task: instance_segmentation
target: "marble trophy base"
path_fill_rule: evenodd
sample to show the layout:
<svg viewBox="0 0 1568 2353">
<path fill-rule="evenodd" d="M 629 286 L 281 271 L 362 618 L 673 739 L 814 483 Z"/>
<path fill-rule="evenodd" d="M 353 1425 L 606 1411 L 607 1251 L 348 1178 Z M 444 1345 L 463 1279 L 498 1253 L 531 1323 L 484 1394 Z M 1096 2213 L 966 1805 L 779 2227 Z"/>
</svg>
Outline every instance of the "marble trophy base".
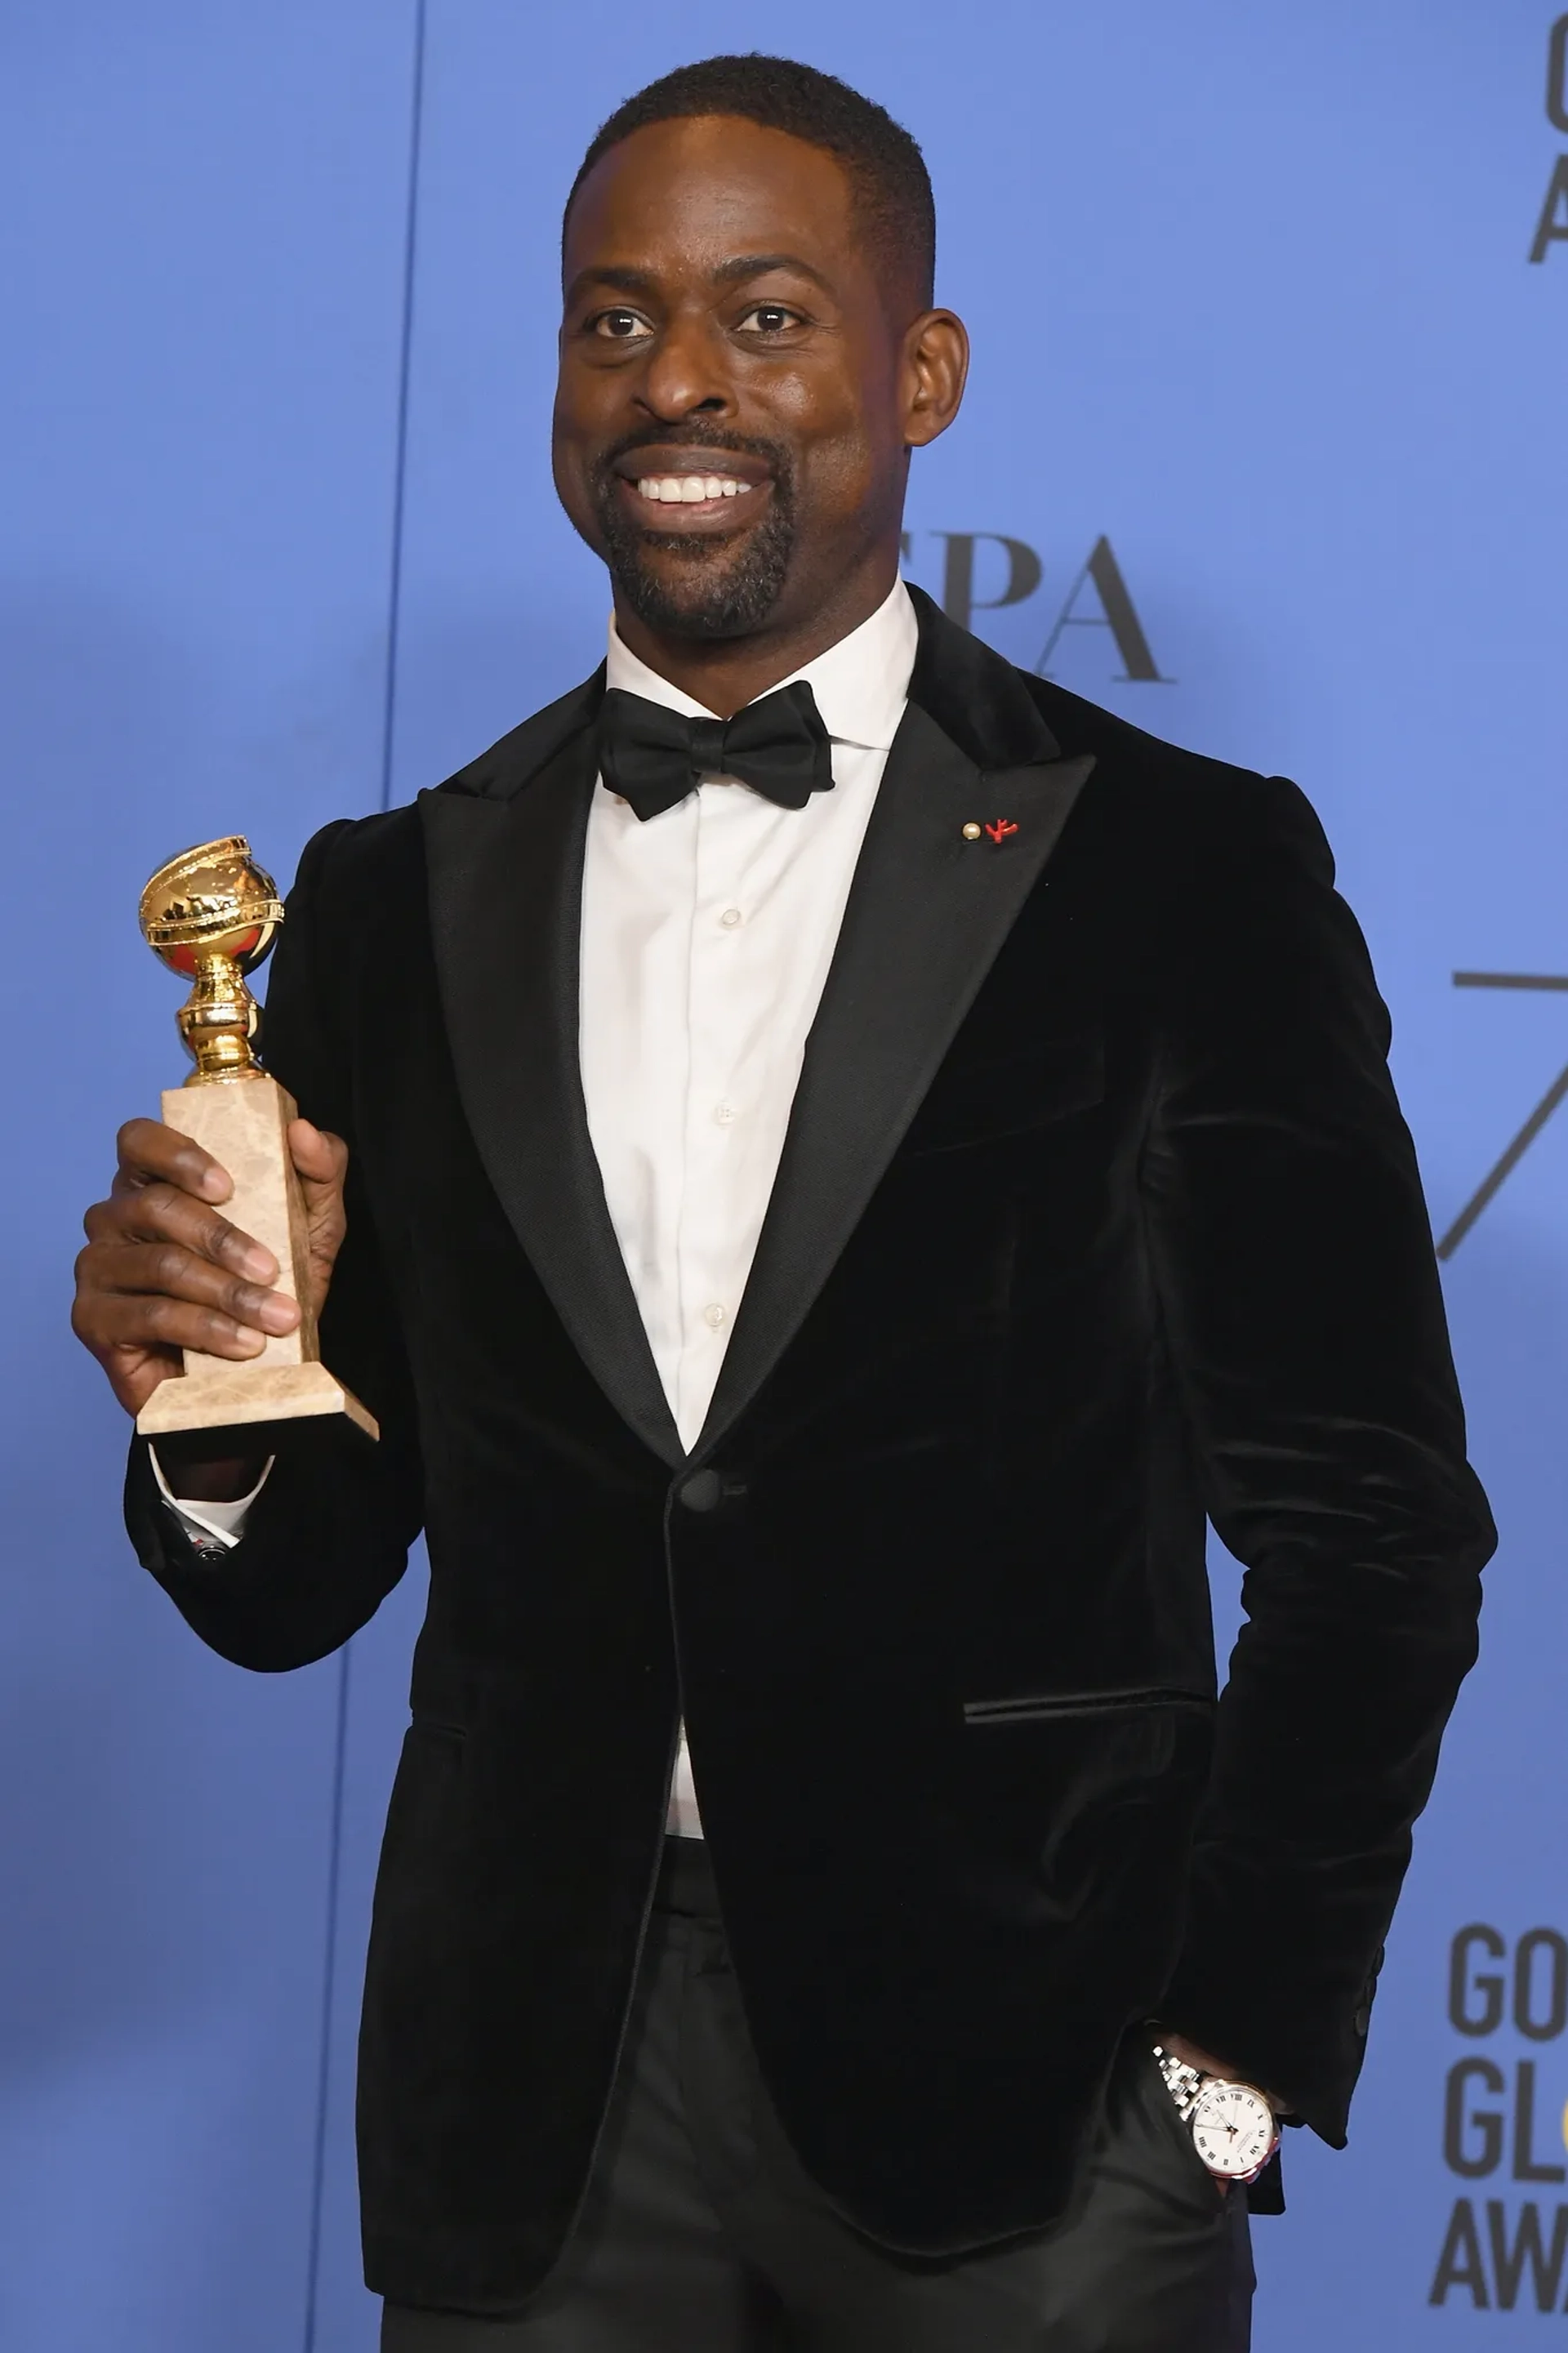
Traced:
<svg viewBox="0 0 1568 2353">
<path fill-rule="evenodd" d="M 255 1074 L 165 1091 L 161 1100 L 163 1122 L 200 1144 L 230 1174 L 235 1188 L 222 1213 L 272 1251 L 280 1269 L 275 1287 L 300 1303 L 308 1296 L 307 1229 L 303 1199 L 287 1147 L 287 1127 L 298 1112 L 293 1099 L 269 1075 Z M 380 1435 L 374 1417 L 320 1363 L 315 1318 L 308 1314 L 291 1335 L 268 1336 L 262 1354 L 240 1363 L 185 1350 L 184 1374 L 163 1380 L 137 1417 L 136 1429 L 143 1436 L 342 1414 L 374 1439 Z"/>
</svg>

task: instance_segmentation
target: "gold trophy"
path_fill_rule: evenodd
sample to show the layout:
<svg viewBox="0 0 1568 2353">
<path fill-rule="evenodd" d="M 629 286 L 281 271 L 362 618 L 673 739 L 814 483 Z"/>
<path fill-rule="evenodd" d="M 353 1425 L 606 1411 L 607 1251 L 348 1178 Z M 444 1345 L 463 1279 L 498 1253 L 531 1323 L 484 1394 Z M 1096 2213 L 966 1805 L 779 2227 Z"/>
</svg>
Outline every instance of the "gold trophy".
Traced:
<svg viewBox="0 0 1568 2353">
<path fill-rule="evenodd" d="M 310 1311 L 306 1214 L 301 1187 L 288 1148 L 287 1129 L 299 1112 L 291 1096 L 258 1066 L 253 1048 L 260 1015 L 245 980 L 268 955 L 285 912 L 272 879 L 255 862 L 245 837 L 228 837 L 184 851 L 153 874 L 141 896 L 140 917 L 143 935 L 166 966 L 195 983 L 177 1024 L 196 1067 L 181 1087 L 162 1093 L 163 1121 L 200 1144 L 230 1175 L 235 1187 L 223 1214 L 272 1251 L 280 1268 L 275 1287 L 300 1303 L 303 1319 L 292 1334 L 268 1336 L 261 1354 L 234 1362 L 185 1349 L 184 1376 L 163 1380 L 136 1419 L 143 1436 L 339 1413 L 375 1439 L 380 1433 L 374 1417 L 320 1362 L 315 1317 Z"/>
</svg>

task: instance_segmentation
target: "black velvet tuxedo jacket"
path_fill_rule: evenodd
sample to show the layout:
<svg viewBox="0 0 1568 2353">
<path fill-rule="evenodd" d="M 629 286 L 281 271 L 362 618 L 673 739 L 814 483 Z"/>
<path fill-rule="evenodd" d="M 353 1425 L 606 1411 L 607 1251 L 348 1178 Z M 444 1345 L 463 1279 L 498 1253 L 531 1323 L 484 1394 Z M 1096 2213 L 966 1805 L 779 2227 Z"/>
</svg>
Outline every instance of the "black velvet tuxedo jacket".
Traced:
<svg viewBox="0 0 1568 2353">
<path fill-rule="evenodd" d="M 190 1548 L 133 1449 L 128 1517 L 141 1556 L 206 1642 L 256 1670 L 314 1661 L 366 1622 L 426 1529 L 432 1583 L 375 1900 L 361 2052 L 361 2153 L 369 2281 L 397 2301 L 502 2313 L 534 2287 L 570 2229 L 605 2112 L 658 1857 L 679 1710 L 759 2064 L 802 2160 L 847 2217 L 898 2249 L 952 2252 L 1047 2221 L 1062 2211 L 1118 2039 L 1156 2014 L 1287 2097 L 1328 2140 L 1342 2141 L 1378 1959 L 1456 1688 L 1471 1662 L 1490 1517 L 1470 1469 L 1417 1168 L 1384 1065 L 1389 1025 L 1316 818 L 1297 789 L 1174 750 L 1003 661 L 920 598 L 921 649 L 807 1054 L 775 1190 L 706 1429 L 683 1457 L 611 1230 L 576 1068 L 580 886 L 602 672 L 411 807 L 327 828 L 306 849 L 271 983 L 268 1058 L 308 1114 L 350 1142 L 349 1231 L 322 1325 L 323 1356 L 382 1419 L 379 1447 L 332 1423 L 289 1433 L 239 1546 L 216 1561 Z M 1218 1701 L 1205 1558 L 1205 1514 L 1246 1567 L 1247 1624 Z"/>
</svg>

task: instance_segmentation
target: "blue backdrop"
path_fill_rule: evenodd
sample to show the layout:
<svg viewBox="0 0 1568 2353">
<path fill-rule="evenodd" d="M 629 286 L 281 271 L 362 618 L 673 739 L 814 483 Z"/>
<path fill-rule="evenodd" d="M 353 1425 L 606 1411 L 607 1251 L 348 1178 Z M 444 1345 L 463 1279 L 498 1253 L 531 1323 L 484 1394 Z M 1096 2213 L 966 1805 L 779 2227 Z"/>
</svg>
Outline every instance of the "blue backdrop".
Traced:
<svg viewBox="0 0 1568 2353">
<path fill-rule="evenodd" d="M 874 0 L 667 7 L 548 11 L 507 0 L 9 0 L 0 18 L 0 214 L 7 368 L 0 384 L 5 1098 L 16 1115 L 0 1179 L 6 1271 L 4 1522 L 12 1540 L 0 1660 L 0 2343 L 21 2353 L 372 2353 L 375 2312 L 358 2282 L 351 2147 L 352 2040 L 374 1852 L 404 1706 L 416 1574 L 346 1656 L 283 1681 L 248 1679 L 202 1651 L 132 1562 L 117 1523 L 122 1424 L 64 1321 L 80 1208 L 103 1189 L 116 1124 L 180 1074 L 172 990 L 136 935 L 139 884 L 175 846 L 239 827 L 283 875 L 313 827 L 432 783 L 597 660 L 606 593 L 556 510 L 547 470 L 558 206 L 591 129 L 631 88 L 718 43 L 792 50 L 879 95 L 925 143 L 942 207 L 941 291 L 971 322 L 978 355 L 966 416 L 915 475 L 908 567 L 1003 649 L 1165 735 L 1300 778 L 1323 814 L 1395 1013 L 1397 1074 L 1424 1157 L 1479 1465 L 1502 1524 L 1481 1667 L 1460 1704 L 1393 1945 L 1348 2154 L 1291 2141 L 1287 2221 L 1260 2223 L 1260 2353 L 1491 2346 L 1556 2328 L 1568 2298 L 1568 1891 L 1563 1884 L 1562 1548 L 1568 1323 L 1568 1115 L 1544 1118 L 1477 1216 L 1477 1195 L 1568 1062 L 1562 560 L 1568 473 L 1568 21 L 1535 0 L 972 0 L 952 26 Z M 1234 1623 L 1234 1570 L 1215 1561 L 1221 1629 Z"/>
</svg>

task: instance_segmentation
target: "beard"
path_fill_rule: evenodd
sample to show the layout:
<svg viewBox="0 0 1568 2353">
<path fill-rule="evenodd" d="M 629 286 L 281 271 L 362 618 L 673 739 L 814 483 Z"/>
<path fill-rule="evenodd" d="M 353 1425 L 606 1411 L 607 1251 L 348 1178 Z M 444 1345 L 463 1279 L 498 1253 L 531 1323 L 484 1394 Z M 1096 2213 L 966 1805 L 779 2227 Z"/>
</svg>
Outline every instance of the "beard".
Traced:
<svg viewBox="0 0 1568 2353">
<path fill-rule="evenodd" d="M 684 429 L 631 436 L 606 451 L 593 469 L 590 491 L 615 591 L 645 627 L 662 637 L 717 641 L 752 635 L 766 622 L 783 591 L 793 557 L 796 533 L 793 473 L 787 450 L 776 443 L 689 425 Z M 614 462 L 643 445 L 735 450 L 766 459 L 772 470 L 772 493 L 761 522 L 723 535 L 697 538 L 643 527 L 627 514 L 616 491 Z M 662 553 L 675 570 L 656 571 L 647 560 L 654 549 Z"/>
</svg>

